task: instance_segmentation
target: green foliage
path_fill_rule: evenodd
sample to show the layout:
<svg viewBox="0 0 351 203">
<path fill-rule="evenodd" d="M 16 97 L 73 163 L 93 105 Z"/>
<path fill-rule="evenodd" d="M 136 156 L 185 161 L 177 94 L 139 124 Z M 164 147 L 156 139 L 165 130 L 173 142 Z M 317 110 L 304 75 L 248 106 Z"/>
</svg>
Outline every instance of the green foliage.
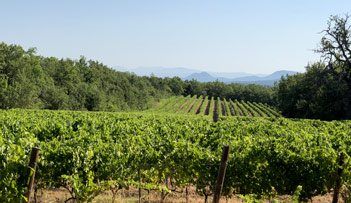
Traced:
<svg viewBox="0 0 351 203">
<path fill-rule="evenodd" d="M 201 115 L 205 115 L 207 105 L 205 104 L 207 104 L 209 100 L 208 101 L 208 96 L 205 96 L 204 100 L 199 110 L 199 114 Z"/>
<path fill-rule="evenodd" d="M 326 122 L 314 120 L 289 120 L 281 118 L 226 117 L 215 123 L 205 117 L 199 116 L 170 115 L 150 113 L 115 113 L 23 110 L 2 110 L 0 114 L 0 193 L 2 202 L 19 202 L 25 200 L 21 195 L 25 193 L 29 173 L 27 165 L 31 147 L 36 146 L 41 149 L 36 177 L 37 188 L 56 188 L 63 187 L 70 191 L 73 198 L 77 201 L 90 201 L 103 191 L 134 186 L 151 189 L 164 190 L 160 186 L 166 177 L 171 179 L 176 190 L 183 188 L 190 184 L 194 185 L 199 194 L 211 194 L 214 188 L 223 144 L 231 147 L 223 191 L 224 195 L 232 196 L 233 192 L 262 198 L 272 198 L 276 195 L 292 195 L 302 201 L 316 195 L 323 194 L 334 186 L 336 178 L 335 174 L 340 153 L 346 154 L 342 178 L 343 184 L 351 184 L 350 174 L 351 136 L 350 122 Z M 140 170 L 143 184 L 138 184 L 138 170 Z"/>
<path fill-rule="evenodd" d="M 65 59 L 59 59 L 52 57 L 48 58 L 35 55 L 35 49 L 25 50 L 19 46 L 0 43 L 0 108 L 4 109 L 17 108 L 44 109 L 61 109 L 78 110 L 101 111 L 117 111 L 144 110 L 152 107 L 154 101 L 173 95 L 179 95 L 183 93 L 183 81 L 178 77 L 164 79 L 153 77 L 139 77 L 132 73 L 125 73 L 116 71 L 96 61 L 88 60 L 82 56 L 79 60 Z"/>
<path fill-rule="evenodd" d="M 198 106 L 200 105 L 203 100 L 203 96 L 199 96 L 201 97 L 197 98 L 195 102 L 188 113 L 194 115 L 198 112 L 196 112 Z"/>
<path fill-rule="evenodd" d="M 241 116 L 238 107 L 242 108 L 242 112 L 246 113 L 246 116 L 259 117 L 280 117 L 279 113 L 267 106 L 263 104 L 259 103 L 251 104 L 253 103 L 243 101 L 239 102 L 237 100 L 228 102 L 224 98 L 223 102 L 218 96 L 216 100 L 212 99 L 209 107 L 209 112 L 208 117 L 213 119 L 214 111 L 219 116 L 226 115 L 231 116 L 230 104 L 233 109 L 235 116 Z M 187 97 L 179 96 L 174 96 L 167 99 L 162 100 L 160 104 L 153 108 L 148 111 L 151 112 L 158 112 L 183 114 L 192 115 L 196 115 L 195 112 L 197 106 L 201 104 L 199 111 L 199 115 L 205 115 L 205 110 L 207 109 L 207 105 L 208 97 L 205 97 L 205 100 L 200 104 L 202 96 L 198 98 L 195 94 L 192 98 L 189 94 Z M 186 113 L 186 112 L 190 107 L 190 111 Z M 191 107 L 189 106 L 194 103 Z"/>
<path fill-rule="evenodd" d="M 177 113 L 181 114 L 185 114 L 189 107 L 193 108 L 191 107 L 193 106 L 189 106 L 191 105 L 197 100 L 197 96 L 195 94 L 190 100 L 190 98 L 186 100 L 184 104 L 181 106 L 183 106 Z"/>
<path fill-rule="evenodd" d="M 243 104 L 243 101 L 239 102 L 236 100 L 235 99 L 235 104 L 236 104 L 239 109 L 240 107 L 240 109 L 243 114 L 243 116 L 250 116 L 248 111 Z"/>
<path fill-rule="evenodd" d="M 280 83 L 277 85 L 278 105 L 279 109 L 285 117 L 312 118 L 316 118 L 326 120 L 340 119 L 345 118 L 346 105 L 344 104 L 345 100 L 344 98 L 347 90 L 344 86 L 333 80 L 331 76 L 325 75 L 323 71 L 325 66 L 323 63 L 315 63 L 306 67 L 306 72 L 302 74 L 298 74 L 281 79 Z"/>
<path fill-rule="evenodd" d="M 235 116 L 241 116 L 240 111 L 239 113 L 238 106 L 231 100 L 230 99 L 230 103 L 233 108 Z"/>
<path fill-rule="evenodd" d="M 186 105 L 189 101 L 191 97 L 191 95 L 186 96 L 188 97 L 180 97 L 181 99 L 176 103 L 175 104 L 172 108 L 170 112 L 174 113 L 178 113 L 177 112 L 182 110 Z"/>
<path fill-rule="evenodd" d="M 221 98 L 219 97 L 218 96 L 216 102 L 217 100 L 217 112 L 216 113 L 220 116 L 224 115 L 221 113 L 223 112 L 221 102 Z"/>
<path fill-rule="evenodd" d="M 156 107 L 152 108 L 153 109 L 149 109 L 149 111 L 165 111 L 165 110 L 169 104 L 172 105 L 170 104 L 172 100 L 173 102 L 177 97 L 175 96 L 173 96 L 167 99 L 164 99 L 157 104 Z"/>
<path fill-rule="evenodd" d="M 249 84 L 251 85 L 243 85 L 234 83 L 230 84 L 225 84 L 227 83 L 217 81 L 213 82 L 201 83 L 194 80 L 190 81 L 184 81 L 186 89 L 183 94 L 184 96 L 191 95 L 201 95 L 217 98 L 217 97 L 235 100 L 233 99 L 242 100 L 256 102 L 267 103 L 271 105 L 275 105 L 274 93 L 273 88 L 264 86 Z"/>
<path fill-rule="evenodd" d="M 321 53 L 324 62 L 320 62 L 307 65 L 305 73 L 299 74 L 292 76 L 283 77 L 277 86 L 277 102 L 279 110 L 282 112 L 283 116 L 299 118 L 310 118 L 326 120 L 334 120 L 351 119 L 351 27 L 349 19 L 350 17 L 347 13 L 344 17 L 336 16 L 331 16 L 327 23 L 327 28 L 323 30 L 324 36 L 322 37 L 320 45 L 316 51 L 317 53 Z"/>
<path fill-rule="evenodd" d="M 215 107 L 215 101 L 214 97 L 211 97 L 210 104 L 209 102 L 210 107 L 209 108 L 209 112 L 208 116 L 212 118 L 215 112 L 214 113 Z"/>
<path fill-rule="evenodd" d="M 259 107 L 255 105 L 250 102 L 247 102 L 247 104 L 252 110 L 258 114 L 258 116 L 264 117 L 267 116 L 265 113 L 263 113 Z"/>
<path fill-rule="evenodd" d="M 247 105 L 249 104 L 244 101 L 241 101 L 242 104 L 245 109 L 249 112 L 250 112 L 250 115 L 254 117 L 257 116 L 261 116 L 249 105 Z"/>
<path fill-rule="evenodd" d="M 281 115 L 275 111 L 271 108 L 270 108 L 267 106 L 261 103 L 257 103 L 255 102 L 252 104 L 257 107 L 256 108 L 260 109 L 263 113 L 269 117 L 280 117 Z"/>
<path fill-rule="evenodd" d="M 170 112 L 170 111 L 174 112 L 177 110 L 175 110 L 179 103 L 181 103 L 184 99 L 185 98 L 181 97 L 177 96 L 179 97 L 172 97 L 168 99 L 164 99 L 166 100 L 164 102 L 168 103 L 163 107 L 165 108 L 157 109 L 156 110 L 163 112 Z M 152 108 L 151 110 L 153 110 Z"/>
<path fill-rule="evenodd" d="M 231 112 L 228 105 L 229 105 L 229 104 L 225 98 L 224 98 L 223 102 L 224 104 L 226 115 L 226 116 L 230 116 L 231 114 Z"/>
<path fill-rule="evenodd" d="M 212 97 L 233 98 L 241 99 L 272 104 L 275 102 L 272 99 L 273 89 L 268 87 L 249 85 L 248 86 L 235 84 L 230 85 L 220 82 L 204 83 L 200 83 L 196 81 L 182 81 L 179 77 L 167 78 L 158 78 L 154 76 L 146 77 L 140 77 L 132 73 L 118 72 L 96 61 L 88 60 L 83 56 L 77 60 L 38 56 L 33 48 L 25 50 L 20 46 L 0 43 L 0 108 L 5 109 L 15 108 L 46 109 L 59 110 L 57 109 L 76 110 L 101 111 L 120 111 L 143 110 L 151 108 L 153 104 L 163 98 L 178 95 L 200 95 Z"/>
</svg>

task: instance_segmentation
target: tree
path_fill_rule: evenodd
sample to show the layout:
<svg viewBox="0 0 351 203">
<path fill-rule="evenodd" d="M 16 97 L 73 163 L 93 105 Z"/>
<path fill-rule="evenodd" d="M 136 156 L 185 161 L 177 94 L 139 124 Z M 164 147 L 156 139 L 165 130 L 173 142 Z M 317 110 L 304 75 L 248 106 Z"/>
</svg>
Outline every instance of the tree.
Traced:
<svg viewBox="0 0 351 203">
<path fill-rule="evenodd" d="M 324 70 L 324 76 L 331 74 L 336 82 L 337 80 L 341 88 L 346 88 L 346 94 L 343 102 L 346 108 L 345 113 L 345 119 L 351 119 L 351 34 L 350 15 L 346 13 L 344 17 L 336 16 L 331 16 L 327 23 L 327 29 L 323 31 L 324 35 L 321 40 L 320 47 L 316 51 L 317 53 L 321 53 L 323 57 L 327 64 Z"/>
<path fill-rule="evenodd" d="M 278 106 L 279 109 L 285 117 L 306 118 L 328 120 L 344 119 L 345 105 L 342 101 L 345 96 L 345 89 L 339 86 L 337 80 L 336 82 L 330 74 L 324 76 L 324 72 L 325 64 L 321 62 L 306 65 L 306 73 L 299 73 L 295 75 L 284 77 L 280 80 L 276 90 Z"/>
</svg>

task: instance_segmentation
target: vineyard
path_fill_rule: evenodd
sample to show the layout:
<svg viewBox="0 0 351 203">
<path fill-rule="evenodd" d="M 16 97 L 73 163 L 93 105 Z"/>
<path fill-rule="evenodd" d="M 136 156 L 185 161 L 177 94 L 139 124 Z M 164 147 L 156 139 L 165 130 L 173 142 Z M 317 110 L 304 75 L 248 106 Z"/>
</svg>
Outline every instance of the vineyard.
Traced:
<svg viewBox="0 0 351 203">
<path fill-rule="evenodd" d="M 270 112 L 261 105 L 209 99 L 175 97 L 157 108 L 161 111 L 178 112 L 179 114 L 147 113 L 149 112 L 133 113 L 84 112 L 33 110 L 0 110 L 0 202 L 23 202 L 30 171 L 27 166 L 31 147 L 41 148 L 35 179 L 35 186 L 37 190 L 49 188 L 65 188 L 71 195 L 68 200 L 79 202 L 91 201 L 104 191 L 111 191 L 114 195 L 119 189 L 133 187 L 160 191 L 165 198 L 167 193 L 179 191 L 190 186 L 195 187 L 198 194 L 203 195 L 205 203 L 213 193 L 223 145 L 231 146 L 222 195 L 228 198 L 235 196 L 246 198 L 271 199 L 276 195 L 297 196 L 301 201 L 332 191 L 339 191 L 337 182 L 346 187 L 342 190 L 344 199 L 350 198 L 346 189 L 351 182 L 350 166 L 351 144 L 351 123 L 347 121 L 326 122 L 315 120 L 291 120 L 280 117 L 275 118 L 255 117 L 224 117 L 217 122 L 213 122 L 205 116 L 183 116 L 182 114 L 213 111 L 213 106 L 203 104 L 219 102 L 224 105 L 222 112 L 236 112 L 244 105 L 248 112 Z"/>
<path fill-rule="evenodd" d="M 271 117 L 273 118 L 282 116 L 276 111 L 267 105 L 261 103 L 240 101 L 236 100 L 229 100 L 211 97 L 206 96 L 206 97 L 196 95 L 192 96 L 188 95 L 187 97 L 179 96 L 174 96 L 164 100 L 158 104 L 155 108 L 151 109 L 151 111 L 156 112 L 173 113 L 191 115 L 196 115 L 207 116 L 216 119 L 219 117 L 228 116 L 238 116 L 261 117 Z"/>
</svg>

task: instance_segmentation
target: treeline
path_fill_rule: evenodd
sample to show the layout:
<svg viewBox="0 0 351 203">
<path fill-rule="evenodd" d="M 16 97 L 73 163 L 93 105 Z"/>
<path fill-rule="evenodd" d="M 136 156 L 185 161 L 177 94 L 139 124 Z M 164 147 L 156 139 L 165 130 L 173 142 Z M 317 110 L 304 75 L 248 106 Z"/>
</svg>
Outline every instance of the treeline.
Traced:
<svg viewBox="0 0 351 203">
<path fill-rule="evenodd" d="M 331 120 L 350 119 L 347 114 L 348 112 L 349 100 L 348 95 L 350 90 L 345 82 L 335 79 L 332 74 L 326 72 L 325 69 L 326 65 L 321 62 L 311 64 L 306 67 L 306 72 L 302 74 L 291 75 L 281 79 L 277 88 L 278 107 L 282 112 L 285 117 L 318 119 L 327 120 Z"/>
<path fill-rule="evenodd" d="M 155 81 L 151 78 L 141 77 L 128 73 L 118 72 L 96 61 L 86 60 L 83 56 L 79 60 L 65 59 L 58 59 L 54 57 L 44 57 L 36 55 L 34 49 L 25 50 L 20 46 L 1 43 L 0 46 L 0 107 L 4 109 L 13 108 L 65 109 L 76 110 L 100 110 L 111 111 L 132 110 L 136 109 L 141 110 L 145 109 L 151 106 L 153 101 L 170 95 L 174 94 L 171 87 L 174 79 L 164 80 L 162 84 Z"/>
<path fill-rule="evenodd" d="M 217 81 L 213 82 L 201 83 L 195 80 L 190 81 L 185 81 L 184 84 L 185 89 L 183 94 L 184 96 L 191 95 L 200 95 L 212 97 L 216 98 L 218 97 L 229 100 L 229 99 L 234 100 L 255 102 L 264 103 L 271 105 L 276 105 L 276 99 L 275 95 L 274 88 L 265 86 L 257 85 L 253 84 L 245 85 L 234 83 L 228 84 L 221 82 Z"/>
<path fill-rule="evenodd" d="M 298 118 L 310 118 L 326 120 L 330 120 L 351 119 L 351 28 L 350 17 L 347 13 L 344 17 L 336 16 L 331 16 L 327 24 L 327 29 L 323 31 L 324 35 L 321 40 L 319 48 L 315 51 L 321 54 L 323 61 L 308 65 L 305 73 L 282 78 L 277 86 L 277 100 L 278 106 L 284 116 Z"/>
<path fill-rule="evenodd" d="M 183 81 L 177 77 L 172 78 L 140 77 L 132 73 L 119 72 L 108 67 L 96 61 L 90 60 L 82 57 L 78 60 L 66 59 L 60 59 L 53 57 L 45 57 L 37 55 L 34 48 L 24 50 L 21 46 L 2 43 L 0 45 L 0 109 L 19 108 L 56 109 L 101 111 L 117 111 L 142 110 L 150 108 L 154 102 L 166 97 L 174 95 L 203 95 L 216 96 L 227 98 L 272 104 L 273 93 L 272 88 L 254 85 L 246 85 L 232 84 L 228 85 L 222 82 L 200 83 L 196 81 Z"/>
</svg>

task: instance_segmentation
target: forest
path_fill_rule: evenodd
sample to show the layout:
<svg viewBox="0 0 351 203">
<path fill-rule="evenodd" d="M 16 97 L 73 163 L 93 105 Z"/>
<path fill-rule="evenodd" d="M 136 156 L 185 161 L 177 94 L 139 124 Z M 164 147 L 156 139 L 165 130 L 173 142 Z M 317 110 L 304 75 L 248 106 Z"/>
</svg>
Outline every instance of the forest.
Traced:
<svg viewBox="0 0 351 203">
<path fill-rule="evenodd" d="M 25 50 L 19 45 L 9 45 L 4 42 L 0 44 L 0 108 L 4 109 L 17 108 L 64 110 L 112 111 L 144 110 L 153 106 L 153 103 L 173 95 L 199 95 L 220 97 L 272 104 L 274 103 L 272 88 L 255 85 L 226 84 L 222 82 L 218 82 L 201 83 L 194 80 L 190 81 L 182 81 L 179 77 L 167 78 L 159 78 L 154 76 L 146 77 L 141 77 L 132 73 L 124 72 L 119 72 L 108 67 L 97 61 L 87 60 L 84 56 L 77 60 L 69 59 L 60 59 L 53 57 L 44 57 L 36 54 L 36 49 L 32 48 Z"/>
</svg>

